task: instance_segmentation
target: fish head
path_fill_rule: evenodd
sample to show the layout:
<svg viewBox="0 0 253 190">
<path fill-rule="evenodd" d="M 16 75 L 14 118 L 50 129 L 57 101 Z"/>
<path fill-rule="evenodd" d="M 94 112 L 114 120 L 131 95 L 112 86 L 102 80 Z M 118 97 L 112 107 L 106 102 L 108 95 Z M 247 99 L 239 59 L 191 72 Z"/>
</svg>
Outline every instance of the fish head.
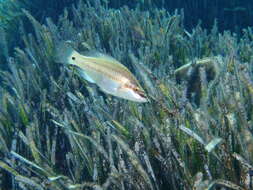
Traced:
<svg viewBox="0 0 253 190">
<path fill-rule="evenodd" d="M 140 86 L 136 85 L 125 85 L 121 87 L 120 87 L 117 92 L 117 96 L 121 97 L 125 99 L 133 101 L 142 103 L 147 102 L 148 102 L 148 99 L 144 91 Z"/>
</svg>

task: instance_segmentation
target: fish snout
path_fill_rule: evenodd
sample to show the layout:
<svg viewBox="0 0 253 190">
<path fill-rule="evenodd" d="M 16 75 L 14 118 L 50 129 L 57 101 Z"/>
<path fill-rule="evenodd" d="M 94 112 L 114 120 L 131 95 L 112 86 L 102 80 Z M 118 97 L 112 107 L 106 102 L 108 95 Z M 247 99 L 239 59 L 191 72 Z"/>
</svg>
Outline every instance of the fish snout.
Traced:
<svg viewBox="0 0 253 190">
<path fill-rule="evenodd" d="M 144 91 L 138 87 L 132 88 L 126 87 L 122 87 L 124 88 L 120 88 L 118 92 L 118 95 L 125 99 L 127 99 L 133 101 L 142 103 L 147 102 L 148 102 L 148 99 Z"/>
<path fill-rule="evenodd" d="M 132 90 L 134 91 L 134 93 L 138 94 L 136 95 L 140 97 L 138 98 L 140 101 L 141 102 L 148 102 L 148 98 L 145 92 L 144 91 L 144 90 L 137 88 Z"/>
</svg>

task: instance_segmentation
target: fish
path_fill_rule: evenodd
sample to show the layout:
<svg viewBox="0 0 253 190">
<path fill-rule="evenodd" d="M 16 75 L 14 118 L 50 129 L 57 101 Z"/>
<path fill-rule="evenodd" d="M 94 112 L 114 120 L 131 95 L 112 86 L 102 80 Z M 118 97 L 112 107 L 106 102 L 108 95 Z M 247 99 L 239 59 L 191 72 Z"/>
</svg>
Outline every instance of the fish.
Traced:
<svg viewBox="0 0 253 190">
<path fill-rule="evenodd" d="M 75 66 L 79 72 L 80 76 L 86 80 L 97 85 L 101 91 L 107 94 L 128 100 L 141 103 L 148 102 L 147 96 L 145 92 L 133 74 L 129 71 L 127 67 L 122 64 L 114 58 L 108 55 L 102 53 L 96 52 L 92 52 L 87 55 L 81 54 L 73 48 L 72 48 L 70 44 L 66 42 L 58 44 L 56 48 L 56 62 L 65 63 L 63 64 Z"/>
</svg>

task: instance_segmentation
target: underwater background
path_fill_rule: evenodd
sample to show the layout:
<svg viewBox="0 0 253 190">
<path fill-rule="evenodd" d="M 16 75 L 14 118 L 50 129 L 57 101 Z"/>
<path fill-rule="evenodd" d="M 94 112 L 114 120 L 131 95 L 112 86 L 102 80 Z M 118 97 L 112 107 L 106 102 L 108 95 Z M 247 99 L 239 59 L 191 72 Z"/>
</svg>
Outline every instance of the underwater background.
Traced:
<svg viewBox="0 0 253 190">
<path fill-rule="evenodd" d="M 176 0 L 50 0 L 0 0 L 0 186 L 0 190 L 91 190 L 143 190 L 150 189 L 159 190 L 244 190 L 253 189 L 253 52 L 252 10 L 253 2 L 246 0 Z M 150 98 L 150 103 L 136 103 L 105 94 L 99 88 L 80 77 L 74 68 L 55 62 L 56 46 L 60 41 L 69 41 L 74 48 L 80 52 L 96 51 L 105 53 L 117 59 L 134 74 Z"/>
</svg>

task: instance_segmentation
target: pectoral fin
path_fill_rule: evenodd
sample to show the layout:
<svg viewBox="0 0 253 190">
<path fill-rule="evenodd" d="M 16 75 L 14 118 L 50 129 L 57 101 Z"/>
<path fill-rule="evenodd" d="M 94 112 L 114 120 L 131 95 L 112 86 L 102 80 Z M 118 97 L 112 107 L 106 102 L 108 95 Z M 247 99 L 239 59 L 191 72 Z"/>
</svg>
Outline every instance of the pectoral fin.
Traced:
<svg viewBox="0 0 253 190">
<path fill-rule="evenodd" d="M 83 78 L 91 83 L 95 83 L 95 82 L 84 70 L 80 69 L 79 70 L 80 76 L 84 77 Z"/>
</svg>

